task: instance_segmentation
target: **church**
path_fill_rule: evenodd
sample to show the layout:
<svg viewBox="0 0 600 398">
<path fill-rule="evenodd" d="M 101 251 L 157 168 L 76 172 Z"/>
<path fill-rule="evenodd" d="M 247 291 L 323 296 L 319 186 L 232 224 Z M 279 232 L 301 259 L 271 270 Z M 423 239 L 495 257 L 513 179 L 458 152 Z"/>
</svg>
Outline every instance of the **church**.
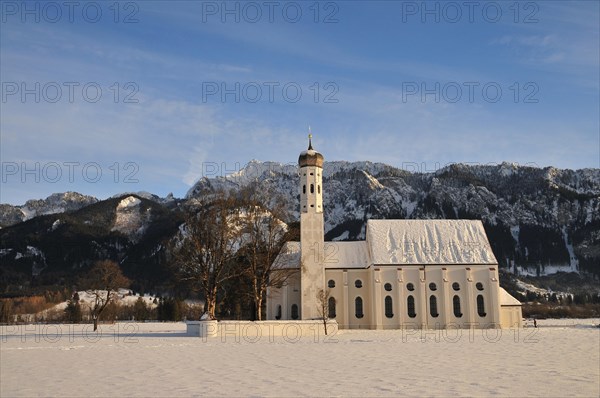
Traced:
<svg viewBox="0 0 600 398">
<path fill-rule="evenodd" d="M 281 285 L 269 287 L 267 294 L 267 320 L 306 320 L 322 318 L 324 308 L 328 318 L 336 321 L 340 329 L 394 329 L 409 328 L 432 329 L 455 328 L 513 328 L 522 326 L 521 303 L 499 286 L 498 263 L 492 251 L 481 220 L 367 220 L 365 241 L 329 242 L 324 241 L 323 170 L 324 156 L 313 149 L 309 134 L 309 147 L 299 155 L 300 242 L 287 242 L 274 262 L 274 272 L 286 272 L 288 276 Z M 326 292 L 326 300 L 319 299 L 319 292 Z"/>
</svg>

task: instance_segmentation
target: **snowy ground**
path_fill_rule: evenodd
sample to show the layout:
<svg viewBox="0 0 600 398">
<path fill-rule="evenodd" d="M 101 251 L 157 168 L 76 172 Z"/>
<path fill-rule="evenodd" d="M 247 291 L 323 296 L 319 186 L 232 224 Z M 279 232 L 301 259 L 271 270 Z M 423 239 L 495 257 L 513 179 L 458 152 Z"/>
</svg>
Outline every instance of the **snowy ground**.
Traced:
<svg viewBox="0 0 600 398">
<path fill-rule="evenodd" d="M 587 320 L 540 320 L 537 329 L 527 328 L 517 331 L 467 331 L 343 331 L 327 340 L 321 336 L 262 338 L 255 342 L 242 338 L 236 343 L 234 335 L 206 339 L 185 337 L 185 323 L 159 323 L 102 325 L 101 336 L 96 336 L 89 325 L 37 325 L 1 327 L 0 364 L 0 397 L 37 396 L 301 396 L 570 396 L 600 397 L 600 329 L 594 327 L 600 319 Z"/>
</svg>

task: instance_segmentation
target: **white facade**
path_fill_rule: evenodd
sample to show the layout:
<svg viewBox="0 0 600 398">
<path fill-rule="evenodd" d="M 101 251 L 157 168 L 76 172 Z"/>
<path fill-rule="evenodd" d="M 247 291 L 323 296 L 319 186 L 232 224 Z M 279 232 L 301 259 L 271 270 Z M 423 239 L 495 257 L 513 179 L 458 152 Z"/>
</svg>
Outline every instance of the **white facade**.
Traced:
<svg viewBox="0 0 600 398">
<path fill-rule="evenodd" d="M 317 295 L 320 289 L 328 289 L 331 297 L 329 301 L 329 317 L 336 320 L 340 328 L 392 329 L 405 328 L 478 328 L 521 327 L 521 304 L 499 286 L 497 261 L 491 249 L 481 221 L 477 220 L 367 220 L 366 241 L 348 242 L 324 242 L 322 190 L 322 156 L 311 147 L 300 155 L 301 242 L 287 242 L 276 260 L 276 269 L 292 274 L 280 288 L 270 288 L 267 295 L 267 320 L 314 319 L 320 316 Z"/>
</svg>

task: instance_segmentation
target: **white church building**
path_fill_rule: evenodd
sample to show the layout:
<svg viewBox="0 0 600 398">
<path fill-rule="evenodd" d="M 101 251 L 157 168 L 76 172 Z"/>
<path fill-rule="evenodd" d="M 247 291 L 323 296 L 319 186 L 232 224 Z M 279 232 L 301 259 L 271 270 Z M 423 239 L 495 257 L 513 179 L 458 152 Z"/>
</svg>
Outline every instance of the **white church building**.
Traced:
<svg viewBox="0 0 600 398">
<path fill-rule="evenodd" d="M 339 328 L 393 329 L 408 328 L 436 329 L 441 328 L 497 328 L 522 327 L 521 303 L 499 286 L 498 263 L 492 251 L 481 220 L 368 220 L 366 228 L 366 240 L 347 242 L 324 242 L 323 190 L 323 155 L 313 149 L 309 135 L 309 147 L 299 155 L 300 179 L 300 242 L 287 242 L 275 261 L 276 272 L 286 272 L 290 275 L 282 285 L 269 288 L 267 295 L 267 320 L 305 320 L 323 317 L 318 293 L 322 290 L 329 293 L 327 316 L 336 320 Z"/>
</svg>

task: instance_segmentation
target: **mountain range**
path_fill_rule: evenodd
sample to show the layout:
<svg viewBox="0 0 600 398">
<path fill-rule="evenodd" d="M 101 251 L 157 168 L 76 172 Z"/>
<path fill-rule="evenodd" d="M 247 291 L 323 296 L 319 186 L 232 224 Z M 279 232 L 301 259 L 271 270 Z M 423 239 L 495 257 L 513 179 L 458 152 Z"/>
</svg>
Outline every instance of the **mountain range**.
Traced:
<svg viewBox="0 0 600 398">
<path fill-rule="evenodd" d="M 371 162 L 325 162 L 323 174 L 326 240 L 364 240 L 366 219 L 482 219 L 500 268 L 518 275 L 541 276 L 562 272 L 574 272 L 594 282 L 600 275 L 600 169 L 567 170 L 529 167 L 506 163 L 495 165 L 476 165 L 452 164 L 434 172 L 420 173 Z M 72 192 L 54 194 L 43 200 L 29 200 L 23 206 L 0 205 L 0 295 L 15 295 L 57 285 L 69 285 L 97 259 L 110 258 L 117 260 L 138 291 L 159 291 L 167 288 L 167 243 L 177 232 L 184 218 L 181 209 L 208 195 L 223 190 L 235 193 L 250 185 L 265 192 L 272 200 L 283 198 L 290 216 L 284 221 L 291 224 L 299 220 L 298 168 L 294 166 L 271 162 L 252 161 L 238 172 L 225 176 L 201 178 L 183 198 L 161 197 L 145 192 L 119 194 L 104 200 Z"/>
</svg>

